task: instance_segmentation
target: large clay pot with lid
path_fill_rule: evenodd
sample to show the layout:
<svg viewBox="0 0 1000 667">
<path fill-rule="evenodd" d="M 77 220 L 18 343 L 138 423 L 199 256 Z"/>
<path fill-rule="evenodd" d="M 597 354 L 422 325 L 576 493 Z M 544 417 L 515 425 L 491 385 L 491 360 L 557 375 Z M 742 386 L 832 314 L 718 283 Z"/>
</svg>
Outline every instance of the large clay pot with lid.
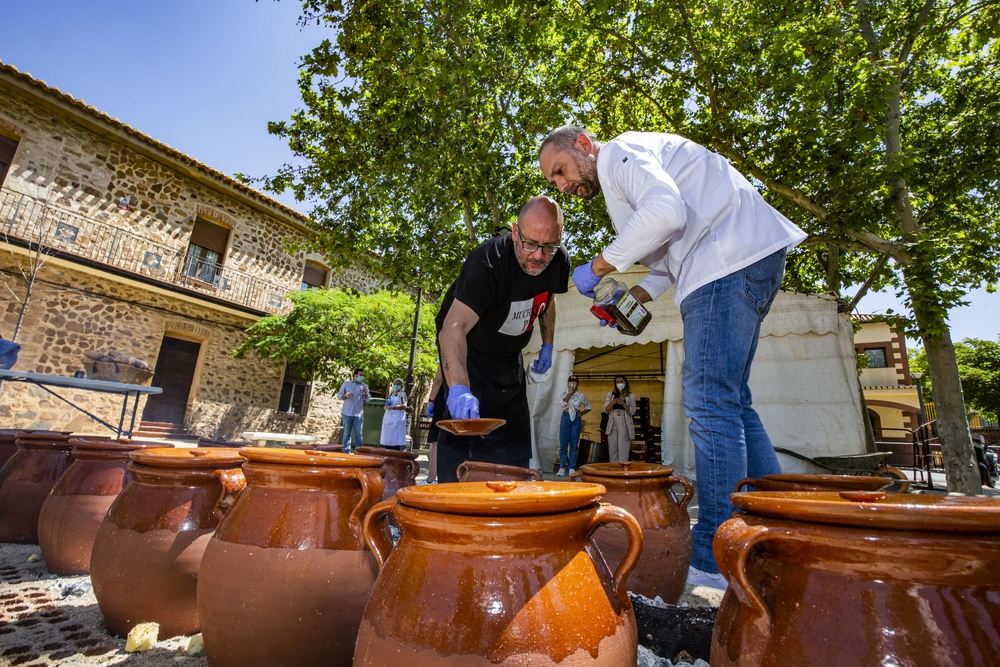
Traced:
<svg viewBox="0 0 1000 667">
<path fill-rule="evenodd" d="M 48 571 L 61 576 L 89 574 L 90 558 L 96 536 L 102 522 L 113 501 L 130 480 L 127 469 L 131 451 L 156 447 L 173 447 L 162 443 L 124 439 L 73 438 L 68 441 L 72 448 L 72 462 L 45 500 L 38 520 L 38 538 Z"/>
<path fill-rule="evenodd" d="M 244 459 L 235 448 L 158 448 L 131 452 L 128 468 L 131 481 L 113 502 L 98 531 L 91 558 L 91 576 L 95 595 L 109 631 L 122 637 L 139 622 L 156 622 L 160 624 L 159 637 L 195 634 L 200 629 L 196 598 L 198 574 L 204 551 L 213 532 L 246 483 L 241 467 Z"/>
<path fill-rule="evenodd" d="M 637 642 L 635 616 L 624 583 L 642 551 L 642 533 L 637 521 L 621 508 L 596 502 L 605 491 L 600 485 L 547 482 L 490 481 L 407 487 L 398 492 L 395 499 L 380 502 L 365 518 L 365 536 L 381 568 L 362 620 L 354 658 L 354 667 L 397 666 L 414 667 L 524 665 L 622 666 L 636 664 Z M 629 553 L 613 574 L 589 539 L 595 530 L 608 522 L 621 522 L 631 539 Z M 401 536 L 395 548 L 384 532 L 383 515 L 391 512 L 400 525 Z"/>
<path fill-rule="evenodd" d="M 480 482 L 496 480 L 521 481 L 542 481 L 543 477 L 538 471 L 517 466 L 475 461 L 465 461 L 457 467 L 457 476 L 461 482 Z"/>
<path fill-rule="evenodd" d="M 1000 616 L 1000 501 L 995 498 L 848 492 L 757 492 L 732 494 L 731 502 L 742 511 L 718 528 L 713 545 L 716 562 L 729 583 L 715 626 L 711 656 L 712 667 L 806 665 L 818 667 L 904 665 L 996 665 Z"/>
<path fill-rule="evenodd" d="M 878 476 L 811 474 L 801 474 L 784 473 L 765 475 L 760 478 L 743 478 L 736 484 L 735 492 L 745 491 L 747 486 L 752 490 L 767 491 L 875 491 L 884 489 L 892 485 L 896 480 L 890 478 Z"/>
<path fill-rule="evenodd" d="M 0 429 L 0 468 L 17 452 L 16 439 L 17 435 L 25 432 L 24 430 L 14 429 Z"/>
<path fill-rule="evenodd" d="M 58 431 L 30 431 L 15 435 L 17 451 L 0 470 L 0 541 L 27 544 L 38 544 L 38 519 L 45 499 L 70 464 L 71 448 L 69 444 L 70 433 Z"/>
<path fill-rule="evenodd" d="M 420 471 L 420 466 L 417 461 L 418 455 L 412 452 L 393 450 L 377 447 L 362 446 L 357 448 L 357 452 L 364 455 L 377 457 L 382 460 L 385 470 L 382 499 L 387 499 L 393 497 L 399 489 L 415 485 L 417 476 Z"/>
<path fill-rule="evenodd" d="M 378 570 L 375 560 L 364 541 L 361 521 L 370 508 L 382 498 L 382 459 L 368 456 L 284 449 L 242 448 L 247 487 L 211 538 L 203 559 L 198 586 L 198 605 L 207 657 L 213 667 L 246 667 L 280 665 L 350 667 L 362 614 Z"/>
<path fill-rule="evenodd" d="M 602 501 L 624 508 L 636 518 L 642 528 L 644 540 L 643 553 L 626 584 L 627 589 L 653 599 L 658 596 L 668 603 L 675 604 L 683 592 L 692 554 L 692 538 L 687 507 L 693 495 L 693 486 L 686 477 L 673 474 L 673 468 L 664 465 L 636 462 L 585 464 L 570 478 L 603 485 L 607 490 Z M 625 555 L 628 545 L 627 534 L 613 523 L 597 531 L 593 538 L 611 567 L 615 567 Z M 684 486 L 684 496 L 679 501 L 673 490 L 674 485 Z"/>
</svg>

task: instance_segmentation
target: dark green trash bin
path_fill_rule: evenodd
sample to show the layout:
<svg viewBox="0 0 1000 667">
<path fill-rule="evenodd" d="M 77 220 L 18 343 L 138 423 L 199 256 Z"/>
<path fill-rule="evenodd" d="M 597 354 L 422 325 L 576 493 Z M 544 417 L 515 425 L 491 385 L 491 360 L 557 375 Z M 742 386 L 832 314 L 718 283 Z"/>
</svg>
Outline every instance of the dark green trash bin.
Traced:
<svg viewBox="0 0 1000 667">
<path fill-rule="evenodd" d="M 372 398 L 364 407 L 363 413 L 364 417 L 362 432 L 362 438 L 364 446 L 377 446 L 380 444 L 382 420 L 383 420 L 384 412 L 383 406 L 386 399 L 380 398 Z"/>
</svg>

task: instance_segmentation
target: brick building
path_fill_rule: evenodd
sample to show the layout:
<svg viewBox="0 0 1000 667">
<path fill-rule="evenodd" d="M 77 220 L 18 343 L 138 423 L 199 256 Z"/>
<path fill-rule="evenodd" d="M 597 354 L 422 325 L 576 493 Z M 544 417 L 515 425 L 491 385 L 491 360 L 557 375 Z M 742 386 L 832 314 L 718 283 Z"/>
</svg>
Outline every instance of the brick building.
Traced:
<svg viewBox="0 0 1000 667">
<path fill-rule="evenodd" d="M 365 292 L 378 284 L 361 270 L 334 275 L 319 256 L 287 252 L 285 242 L 303 240 L 309 233 L 307 217 L 13 67 L 0 62 L 0 287 L 0 335 L 11 338 L 26 289 L 25 273 L 40 246 L 46 250 L 17 341 L 23 346 L 16 369 L 67 376 L 82 368 L 85 351 L 114 349 L 156 365 L 153 383 L 165 392 L 140 403 L 143 421 L 172 425 L 162 428 L 213 437 L 237 439 L 243 430 L 306 432 L 328 438 L 339 433 L 339 401 L 323 396 L 309 400 L 309 379 L 254 358 L 235 360 L 230 354 L 245 338 L 245 329 L 265 314 L 286 312 L 290 307 L 286 292 L 309 286 L 350 286 Z M 92 433 L 107 433 L 98 423 L 31 386 L 6 383 L 0 389 L 0 422 L 4 427 L 53 428 Z M 74 402 L 116 423 L 119 401 L 86 392 L 70 392 Z"/>
</svg>

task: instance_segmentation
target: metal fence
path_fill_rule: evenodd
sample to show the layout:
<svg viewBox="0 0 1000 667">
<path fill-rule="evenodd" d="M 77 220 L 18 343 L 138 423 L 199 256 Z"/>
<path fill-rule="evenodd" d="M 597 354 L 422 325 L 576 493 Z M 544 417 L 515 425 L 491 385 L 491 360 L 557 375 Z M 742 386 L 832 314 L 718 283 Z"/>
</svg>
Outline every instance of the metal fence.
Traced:
<svg viewBox="0 0 1000 667">
<path fill-rule="evenodd" d="M 257 277 L 214 262 L 207 261 L 180 249 L 152 241 L 137 233 L 59 208 L 36 198 L 4 188 L 0 190 L 0 234 L 46 249 L 57 256 L 78 257 L 108 265 L 133 274 L 264 312 L 277 314 L 287 312 L 292 305 L 284 296 L 289 286 Z"/>
</svg>

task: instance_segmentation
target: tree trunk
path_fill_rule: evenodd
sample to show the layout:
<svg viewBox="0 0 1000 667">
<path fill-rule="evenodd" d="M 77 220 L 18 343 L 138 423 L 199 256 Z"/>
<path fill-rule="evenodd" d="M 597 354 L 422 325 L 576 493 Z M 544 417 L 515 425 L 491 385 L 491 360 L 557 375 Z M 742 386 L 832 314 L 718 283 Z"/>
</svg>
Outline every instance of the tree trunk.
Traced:
<svg viewBox="0 0 1000 667">
<path fill-rule="evenodd" d="M 472 221 L 472 210 L 471 203 L 468 197 L 463 197 L 463 219 L 469 238 L 470 244 L 474 246 L 477 245 L 477 239 Z"/>
<path fill-rule="evenodd" d="M 22 325 L 24 319 L 30 303 L 35 279 L 35 272 L 32 272 L 28 278 L 25 294 L 11 339 L 12 342 L 17 342 Z"/>
<path fill-rule="evenodd" d="M 922 306 L 914 294 L 920 294 L 925 302 L 928 290 L 908 271 L 904 271 L 915 315 L 926 355 L 933 391 L 936 416 L 936 428 L 941 441 L 948 491 L 981 496 L 982 489 L 965 408 L 959 370 L 952 341 L 944 317 L 944 311 Z M 942 332 L 935 335 L 923 332 Z"/>
</svg>

